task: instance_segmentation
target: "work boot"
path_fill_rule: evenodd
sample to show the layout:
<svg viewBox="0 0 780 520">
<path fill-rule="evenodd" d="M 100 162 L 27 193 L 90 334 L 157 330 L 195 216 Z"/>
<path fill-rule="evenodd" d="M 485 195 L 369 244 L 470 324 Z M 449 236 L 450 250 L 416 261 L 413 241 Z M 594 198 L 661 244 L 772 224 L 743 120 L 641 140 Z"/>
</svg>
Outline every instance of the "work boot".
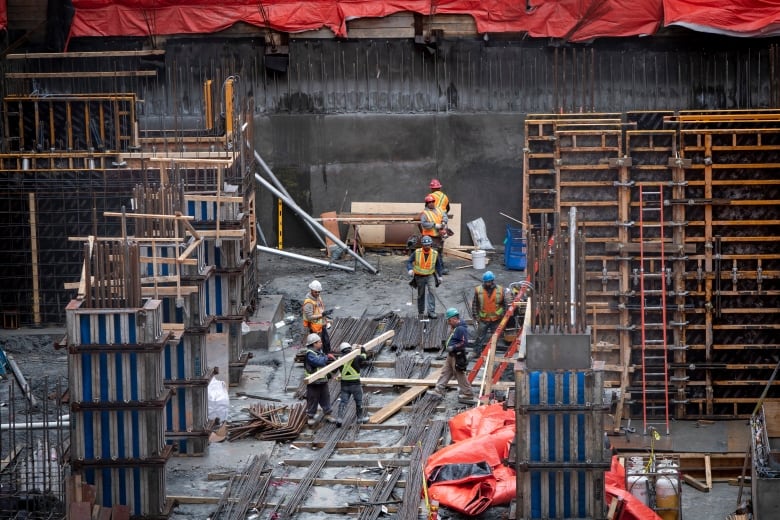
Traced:
<svg viewBox="0 0 780 520">
<path fill-rule="evenodd" d="M 357 417 L 356 422 L 359 424 L 365 424 L 369 422 L 369 417 L 367 416 Z"/>
<path fill-rule="evenodd" d="M 341 417 L 338 417 L 336 421 L 336 426 L 337 428 L 341 428 L 343 423 Z"/>
<path fill-rule="evenodd" d="M 314 426 L 317 422 L 315 418 L 316 417 L 309 417 L 307 421 L 307 425 L 310 427 Z"/>
<path fill-rule="evenodd" d="M 459 395 L 458 398 L 458 402 L 462 403 L 463 404 L 474 404 L 477 402 L 476 401 L 473 395 L 469 396 L 465 395 Z"/>
<path fill-rule="evenodd" d="M 437 319 L 438 317 L 437 313 L 433 312 L 429 312 L 427 316 L 428 316 L 429 319 Z"/>
<path fill-rule="evenodd" d="M 444 398 L 444 393 L 439 391 L 436 389 L 431 389 L 426 392 L 427 395 L 440 399 Z"/>
<path fill-rule="evenodd" d="M 337 422 L 335 418 L 329 413 L 324 416 L 324 420 L 329 423 L 335 423 Z"/>
</svg>

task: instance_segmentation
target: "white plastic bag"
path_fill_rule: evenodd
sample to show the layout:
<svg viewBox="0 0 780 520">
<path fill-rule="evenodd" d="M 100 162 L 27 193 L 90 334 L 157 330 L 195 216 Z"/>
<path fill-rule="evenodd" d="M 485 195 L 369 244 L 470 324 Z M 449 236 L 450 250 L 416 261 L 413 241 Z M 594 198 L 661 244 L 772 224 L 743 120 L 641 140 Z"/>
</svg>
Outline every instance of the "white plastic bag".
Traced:
<svg viewBox="0 0 780 520">
<path fill-rule="evenodd" d="M 208 386 L 208 419 L 219 419 L 220 422 L 226 422 L 229 414 L 229 395 L 227 386 L 225 382 L 212 377 Z"/>
<path fill-rule="evenodd" d="M 469 222 L 468 221 L 467 226 L 470 232 L 473 243 L 479 250 L 489 250 L 491 251 L 495 249 L 487 236 L 486 227 L 483 219 L 481 217 Z"/>
</svg>

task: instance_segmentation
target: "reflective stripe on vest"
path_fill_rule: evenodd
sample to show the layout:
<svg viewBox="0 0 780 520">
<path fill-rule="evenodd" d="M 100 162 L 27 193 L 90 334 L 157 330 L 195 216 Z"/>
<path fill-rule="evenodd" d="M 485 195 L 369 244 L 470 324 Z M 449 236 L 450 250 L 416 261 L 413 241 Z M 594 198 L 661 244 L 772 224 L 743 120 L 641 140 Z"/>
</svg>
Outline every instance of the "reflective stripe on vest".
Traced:
<svg viewBox="0 0 780 520">
<path fill-rule="evenodd" d="M 304 359 L 304 378 L 309 376 L 318 370 L 314 367 L 309 364 L 308 355 L 310 352 L 318 356 L 321 355 L 321 351 L 317 351 L 312 349 L 307 349 L 306 353 L 306 357 Z M 310 384 L 314 384 L 322 382 L 327 380 L 327 376 L 323 376 L 309 383 Z"/>
<path fill-rule="evenodd" d="M 438 252 L 432 248 L 428 254 L 425 254 L 423 248 L 418 248 L 415 252 L 415 260 L 413 266 L 413 270 L 415 274 L 427 276 L 434 273 Z"/>
<path fill-rule="evenodd" d="M 308 328 L 315 333 L 320 333 L 323 328 L 324 321 L 322 317 L 309 321 L 307 319 L 305 313 L 303 313 L 303 323 L 304 327 Z M 302 310 L 308 304 L 313 305 L 313 310 L 312 314 L 318 314 L 322 315 L 324 311 L 324 304 L 321 299 L 314 300 L 308 297 L 304 300 Z"/>
<path fill-rule="evenodd" d="M 360 377 L 360 373 L 352 365 L 352 360 L 349 360 L 346 364 L 342 366 L 341 373 L 341 377 L 342 381 L 359 381 Z"/>
<path fill-rule="evenodd" d="M 445 213 L 449 202 L 447 195 L 440 191 L 433 191 L 430 195 L 434 197 L 437 208 L 443 213 Z"/>
<path fill-rule="evenodd" d="M 426 209 L 423 212 L 429 222 L 433 222 L 437 225 L 442 223 L 443 217 L 440 211 Z M 439 230 L 436 230 L 435 227 L 429 228 L 422 227 L 422 235 L 434 237 L 438 237 L 440 233 Z"/>
<path fill-rule="evenodd" d="M 484 287 L 480 285 L 476 289 L 477 294 L 480 306 L 479 313 L 479 319 L 482 320 L 490 319 L 493 321 L 499 318 L 504 314 L 503 301 L 503 288 L 497 284 L 494 288 L 494 292 L 490 295 L 486 294 Z"/>
</svg>

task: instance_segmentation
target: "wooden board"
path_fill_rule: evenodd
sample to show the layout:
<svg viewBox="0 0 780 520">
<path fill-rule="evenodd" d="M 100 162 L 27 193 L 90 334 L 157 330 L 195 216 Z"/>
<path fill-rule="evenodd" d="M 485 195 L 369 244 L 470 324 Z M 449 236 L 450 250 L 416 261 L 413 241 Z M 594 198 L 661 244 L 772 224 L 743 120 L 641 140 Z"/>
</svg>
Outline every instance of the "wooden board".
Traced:
<svg viewBox="0 0 780 520">
<path fill-rule="evenodd" d="M 402 239 L 401 244 L 405 243 L 408 236 L 419 232 L 419 226 L 411 224 L 392 224 L 388 225 L 359 225 L 359 232 L 362 244 L 366 246 L 386 244 L 392 234 L 393 242 Z M 421 202 L 407 203 L 367 202 L 352 202 L 350 212 L 355 213 L 386 214 L 400 214 L 419 213 L 423 211 L 425 205 Z M 450 203 L 450 212 L 449 227 L 455 233 L 445 241 L 445 247 L 461 247 L 461 203 Z"/>
</svg>

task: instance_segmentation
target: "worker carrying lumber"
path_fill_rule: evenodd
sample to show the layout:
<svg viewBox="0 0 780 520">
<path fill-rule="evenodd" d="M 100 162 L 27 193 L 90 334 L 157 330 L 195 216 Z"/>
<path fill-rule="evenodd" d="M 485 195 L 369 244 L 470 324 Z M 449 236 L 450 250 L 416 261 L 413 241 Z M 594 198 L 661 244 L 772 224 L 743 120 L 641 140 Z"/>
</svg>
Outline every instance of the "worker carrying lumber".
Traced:
<svg viewBox="0 0 780 520">
<path fill-rule="evenodd" d="M 341 367 L 341 389 L 336 426 L 341 427 L 344 421 L 347 406 L 349 402 L 350 398 L 354 398 L 356 411 L 356 423 L 363 424 L 367 422 L 369 418 L 363 415 L 363 392 L 360 379 L 360 371 L 367 359 L 366 349 L 361 346 L 360 348 L 361 354 L 346 363 Z M 342 356 L 352 352 L 352 346 L 346 342 L 342 342 L 339 348 Z"/>
<path fill-rule="evenodd" d="M 429 186 L 431 191 L 429 195 L 433 196 L 436 202 L 436 206 L 441 212 L 445 214 L 449 214 L 450 209 L 450 205 L 448 196 L 442 191 L 442 185 L 439 180 L 434 178 L 430 182 Z"/>
<path fill-rule="evenodd" d="M 417 289 L 417 297 L 418 317 L 422 319 L 426 316 L 434 320 L 438 317 L 435 310 L 435 287 L 439 287 L 442 268 L 441 259 L 437 251 L 432 247 L 433 243 L 431 237 L 426 235 L 421 238 L 421 246 L 412 252 L 407 261 L 408 274 L 413 277 L 409 284 Z"/>
<path fill-rule="evenodd" d="M 472 315 L 478 320 L 477 337 L 474 346 L 475 354 L 479 354 L 495 331 L 506 311 L 507 307 L 508 296 L 505 291 L 504 287 L 495 283 L 495 274 L 491 271 L 486 271 L 482 277 L 482 284 L 475 287 L 472 302 Z"/>
<path fill-rule="evenodd" d="M 430 391 L 431 395 L 442 398 L 446 395 L 447 384 L 454 375 L 457 380 L 459 389 L 458 401 L 465 404 L 474 404 L 475 400 L 471 385 L 467 378 L 466 372 L 468 363 L 467 359 L 468 331 L 466 323 L 460 319 L 459 311 L 455 308 L 448 308 L 446 312 L 446 319 L 451 329 L 451 333 L 446 342 L 447 357 L 441 374 L 434 389 Z"/>
<path fill-rule="evenodd" d="M 324 419 L 330 423 L 336 422 L 332 415 L 332 408 L 328 386 L 329 373 L 307 384 L 306 391 L 306 399 L 307 403 L 306 412 L 308 418 L 307 425 L 314 426 L 317 422 L 316 418 L 318 407 L 322 408 Z M 326 354 L 322 351 L 323 345 L 321 337 L 315 333 L 310 333 L 306 340 L 306 355 L 304 359 L 304 378 L 309 376 L 335 359 L 332 354 Z"/>
<path fill-rule="evenodd" d="M 437 251 L 442 262 L 442 275 L 448 274 L 448 270 L 443 263 L 443 250 L 444 240 L 449 236 L 448 229 L 448 218 L 446 214 L 436 207 L 436 199 L 431 195 L 425 196 L 425 208 L 420 215 L 420 221 L 421 233 L 423 237 L 429 236 L 433 242 L 433 246 Z"/>
<path fill-rule="evenodd" d="M 308 286 L 309 292 L 304 299 L 302 307 L 303 323 L 306 332 L 310 334 L 317 334 L 321 337 L 323 345 L 322 352 L 327 355 L 331 353 L 331 348 L 328 330 L 331 321 L 329 317 L 330 311 L 326 311 L 324 303 L 321 297 L 322 289 L 321 283 L 315 279 Z"/>
</svg>

